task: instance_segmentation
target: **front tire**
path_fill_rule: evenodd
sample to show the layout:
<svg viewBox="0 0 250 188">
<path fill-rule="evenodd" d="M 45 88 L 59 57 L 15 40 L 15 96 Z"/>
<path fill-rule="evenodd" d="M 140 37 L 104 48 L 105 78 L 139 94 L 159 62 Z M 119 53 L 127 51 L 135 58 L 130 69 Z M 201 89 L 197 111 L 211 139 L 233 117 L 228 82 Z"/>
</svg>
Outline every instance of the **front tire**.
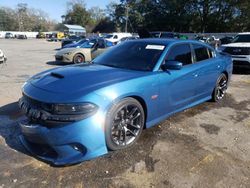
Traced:
<svg viewBox="0 0 250 188">
<path fill-rule="evenodd" d="M 134 144 L 138 139 L 143 129 L 145 121 L 145 116 L 143 108 L 139 102 L 133 98 L 125 98 L 116 104 L 112 106 L 108 113 L 106 118 L 105 129 L 105 136 L 106 142 L 108 149 L 113 150 L 118 150 L 126 148 Z"/>
<path fill-rule="evenodd" d="M 222 100 L 225 95 L 226 91 L 228 87 L 228 80 L 227 76 L 223 73 L 222 73 L 217 80 L 215 88 L 212 95 L 212 100 L 213 102 L 217 102 L 221 100 Z"/>
<path fill-rule="evenodd" d="M 85 62 L 85 58 L 84 55 L 83 55 L 79 53 L 77 54 L 73 57 L 73 63 L 76 64 L 82 63 Z"/>
</svg>

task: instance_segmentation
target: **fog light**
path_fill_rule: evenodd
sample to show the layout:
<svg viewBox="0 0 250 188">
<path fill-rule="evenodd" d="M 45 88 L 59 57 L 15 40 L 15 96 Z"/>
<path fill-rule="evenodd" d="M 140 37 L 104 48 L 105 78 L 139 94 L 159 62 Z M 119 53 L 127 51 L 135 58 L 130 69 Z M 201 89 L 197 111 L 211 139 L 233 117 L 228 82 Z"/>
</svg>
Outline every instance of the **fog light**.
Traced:
<svg viewBox="0 0 250 188">
<path fill-rule="evenodd" d="M 86 148 L 80 144 L 76 143 L 72 143 L 74 144 L 71 144 L 71 147 L 75 150 L 83 154 L 87 153 L 86 152 Z"/>
</svg>

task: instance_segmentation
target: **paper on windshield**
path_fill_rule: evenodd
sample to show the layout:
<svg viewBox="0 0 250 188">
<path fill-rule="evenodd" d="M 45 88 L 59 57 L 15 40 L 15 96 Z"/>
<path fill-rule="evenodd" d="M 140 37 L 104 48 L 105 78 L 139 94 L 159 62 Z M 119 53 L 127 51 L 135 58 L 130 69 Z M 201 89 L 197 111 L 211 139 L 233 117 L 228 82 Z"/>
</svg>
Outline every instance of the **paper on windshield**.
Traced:
<svg viewBox="0 0 250 188">
<path fill-rule="evenodd" d="M 147 44 L 146 49 L 159 50 L 164 50 L 165 46 L 163 45 L 148 45 Z"/>
</svg>

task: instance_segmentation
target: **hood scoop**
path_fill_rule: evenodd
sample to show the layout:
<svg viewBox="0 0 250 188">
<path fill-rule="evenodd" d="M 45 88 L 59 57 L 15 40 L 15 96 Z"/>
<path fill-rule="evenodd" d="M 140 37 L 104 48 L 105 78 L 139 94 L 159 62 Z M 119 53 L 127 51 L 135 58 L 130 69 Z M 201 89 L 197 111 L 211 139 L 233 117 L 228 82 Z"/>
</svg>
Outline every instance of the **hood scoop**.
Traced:
<svg viewBox="0 0 250 188">
<path fill-rule="evenodd" d="M 52 72 L 49 74 L 53 77 L 59 78 L 60 79 L 64 78 L 64 76 L 58 73 Z"/>
</svg>

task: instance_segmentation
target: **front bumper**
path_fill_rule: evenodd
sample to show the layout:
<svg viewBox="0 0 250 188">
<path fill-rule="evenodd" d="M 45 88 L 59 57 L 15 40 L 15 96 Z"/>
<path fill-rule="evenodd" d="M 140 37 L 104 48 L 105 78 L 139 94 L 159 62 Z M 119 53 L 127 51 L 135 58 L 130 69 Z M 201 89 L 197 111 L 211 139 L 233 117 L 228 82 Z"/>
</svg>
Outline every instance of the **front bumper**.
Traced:
<svg viewBox="0 0 250 188">
<path fill-rule="evenodd" d="M 69 57 L 64 55 L 55 55 L 55 60 L 58 61 L 68 63 L 72 63 L 73 60 Z"/>
<path fill-rule="evenodd" d="M 233 64 L 235 67 L 250 68 L 250 55 L 239 55 L 235 56 L 237 55 L 232 55 Z"/>
<path fill-rule="evenodd" d="M 107 149 L 105 139 L 103 127 L 102 123 L 98 123 L 99 118 L 98 114 L 81 121 L 71 123 L 66 125 L 51 127 L 47 127 L 43 125 L 39 124 L 33 124 L 26 120 L 20 123 L 21 133 L 20 140 L 25 147 L 30 153 L 43 160 L 52 164 L 60 166 L 61 165 L 66 165 L 78 163 L 83 161 L 92 159 L 107 153 Z"/>
</svg>

